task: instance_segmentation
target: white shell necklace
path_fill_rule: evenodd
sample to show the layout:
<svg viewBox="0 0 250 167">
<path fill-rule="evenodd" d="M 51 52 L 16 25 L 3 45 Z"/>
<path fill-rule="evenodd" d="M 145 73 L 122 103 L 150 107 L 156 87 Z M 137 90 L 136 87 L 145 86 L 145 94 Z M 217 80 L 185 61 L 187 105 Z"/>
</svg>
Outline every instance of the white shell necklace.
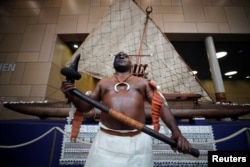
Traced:
<svg viewBox="0 0 250 167">
<path fill-rule="evenodd" d="M 114 88 L 115 92 L 119 93 L 117 92 L 119 92 L 118 87 L 119 86 L 125 85 L 126 87 L 126 91 L 129 91 L 130 87 L 130 85 L 126 82 L 125 82 L 128 78 L 132 76 L 132 74 L 128 75 L 125 79 L 121 80 L 120 80 L 116 74 L 114 75 L 118 82 L 118 83 L 115 84 Z"/>
</svg>

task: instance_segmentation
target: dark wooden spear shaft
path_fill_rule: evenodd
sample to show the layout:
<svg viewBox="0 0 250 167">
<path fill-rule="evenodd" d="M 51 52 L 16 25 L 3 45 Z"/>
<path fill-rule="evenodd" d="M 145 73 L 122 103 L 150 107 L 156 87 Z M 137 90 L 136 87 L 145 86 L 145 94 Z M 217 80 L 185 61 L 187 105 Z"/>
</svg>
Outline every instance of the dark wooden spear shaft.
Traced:
<svg viewBox="0 0 250 167">
<path fill-rule="evenodd" d="M 141 122 L 135 120 L 111 108 L 109 108 L 101 103 L 96 101 L 92 99 L 86 95 L 82 93 L 78 90 L 77 89 L 73 89 L 72 91 L 71 89 L 71 94 L 72 94 L 83 100 L 88 103 L 99 109 L 103 112 L 107 113 L 119 121 L 127 125 L 143 132 L 155 138 L 168 144 L 173 147 L 176 147 L 177 145 L 176 141 L 175 141 L 168 137 L 162 134 L 157 132 L 141 123 Z M 199 157 L 200 154 L 198 149 L 192 148 L 190 154 L 196 157 Z"/>
</svg>

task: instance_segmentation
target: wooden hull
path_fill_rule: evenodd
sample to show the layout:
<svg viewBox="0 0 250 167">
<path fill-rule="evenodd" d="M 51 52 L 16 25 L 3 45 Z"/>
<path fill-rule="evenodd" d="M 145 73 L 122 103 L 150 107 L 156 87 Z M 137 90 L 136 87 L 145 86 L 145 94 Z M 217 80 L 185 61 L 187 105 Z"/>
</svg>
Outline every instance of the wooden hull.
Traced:
<svg viewBox="0 0 250 167">
<path fill-rule="evenodd" d="M 193 105 L 188 104 L 176 105 L 177 104 L 171 105 L 171 102 L 169 105 L 172 112 L 175 118 L 181 119 L 200 118 L 210 118 L 208 119 L 226 118 L 231 117 L 231 118 L 240 116 L 245 115 L 250 113 L 250 105 L 239 105 L 207 104 L 197 104 L 193 103 Z M 11 110 L 21 113 L 40 117 L 41 118 L 55 117 L 58 118 L 65 118 L 69 116 L 70 105 L 65 102 L 50 102 L 46 103 L 5 103 L 3 106 Z M 89 113 L 84 113 L 85 118 L 94 118 L 99 119 L 101 111 L 95 109 L 95 111 L 87 112 Z M 150 107 L 146 107 L 146 113 L 147 119 L 151 117 Z"/>
<path fill-rule="evenodd" d="M 250 114 L 250 106 L 232 105 L 212 104 L 202 104 L 188 108 L 186 107 L 172 107 L 171 110 L 176 118 L 197 118 L 201 117 L 210 119 L 225 118 L 232 118 L 248 114 L 249 112 Z"/>
</svg>

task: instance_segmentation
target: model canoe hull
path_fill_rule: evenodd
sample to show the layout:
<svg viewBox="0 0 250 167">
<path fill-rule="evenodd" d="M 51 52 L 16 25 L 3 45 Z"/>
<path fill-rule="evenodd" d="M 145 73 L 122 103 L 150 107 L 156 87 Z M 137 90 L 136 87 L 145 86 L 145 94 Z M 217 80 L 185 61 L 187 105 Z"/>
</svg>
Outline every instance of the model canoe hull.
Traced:
<svg viewBox="0 0 250 167">
<path fill-rule="evenodd" d="M 250 105 L 242 105 L 220 104 L 203 104 L 183 105 L 185 104 L 179 105 L 171 105 L 171 102 L 169 106 L 175 118 L 179 119 L 202 118 L 216 118 L 236 117 L 248 114 L 250 113 Z M 5 103 L 4 106 L 5 107 L 16 112 L 29 115 L 37 116 L 41 118 L 47 118 L 52 117 L 61 118 L 65 118 L 69 116 L 69 112 L 71 108 L 70 104 L 66 102 L 48 102 L 46 103 Z M 85 118 L 90 118 L 95 117 L 97 120 L 100 116 L 101 111 L 95 109 L 95 111 L 88 112 L 83 114 Z M 151 117 L 150 107 L 146 107 L 146 114 L 147 118 Z"/>
</svg>

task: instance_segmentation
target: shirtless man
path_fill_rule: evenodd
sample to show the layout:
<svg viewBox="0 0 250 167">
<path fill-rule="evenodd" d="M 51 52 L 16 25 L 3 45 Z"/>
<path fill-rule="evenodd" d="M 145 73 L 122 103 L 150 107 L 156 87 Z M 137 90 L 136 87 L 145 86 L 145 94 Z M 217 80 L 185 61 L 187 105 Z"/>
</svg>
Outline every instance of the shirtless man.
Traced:
<svg viewBox="0 0 250 167">
<path fill-rule="evenodd" d="M 131 166 L 153 167 L 152 149 L 152 140 L 150 136 L 146 134 L 138 132 L 138 131 L 118 121 L 105 112 L 101 112 L 100 121 L 100 129 L 92 146 L 85 166 L 90 167 L 109 166 L 107 167 L 118 166 L 124 167 Z M 146 117 L 144 107 L 144 100 L 147 100 L 151 104 L 153 92 L 148 80 L 138 77 L 132 75 L 130 71 L 132 63 L 131 63 L 129 55 L 123 52 L 119 52 L 115 57 L 113 65 L 116 72 L 112 77 L 100 80 L 90 97 L 97 101 L 101 101 L 106 106 L 122 113 L 144 124 Z M 171 138 L 177 141 L 177 147 L 172 149 L 187 153 L 191 151 L 191 145 L 181 133 L 172 114 L 169 110 L 168 106 L 162 104 L 161 111 L 161 118 L 171 131 L 172 133 Z M 68 81 L 64 81 L 62 84 L 62 90 L 66 95 L 74 104 L 78 110 L 86 112 L 90 111 L 94 107 L 70 94 L 70 90 L 75 89 L 74 85 Z"/>
</svg>

